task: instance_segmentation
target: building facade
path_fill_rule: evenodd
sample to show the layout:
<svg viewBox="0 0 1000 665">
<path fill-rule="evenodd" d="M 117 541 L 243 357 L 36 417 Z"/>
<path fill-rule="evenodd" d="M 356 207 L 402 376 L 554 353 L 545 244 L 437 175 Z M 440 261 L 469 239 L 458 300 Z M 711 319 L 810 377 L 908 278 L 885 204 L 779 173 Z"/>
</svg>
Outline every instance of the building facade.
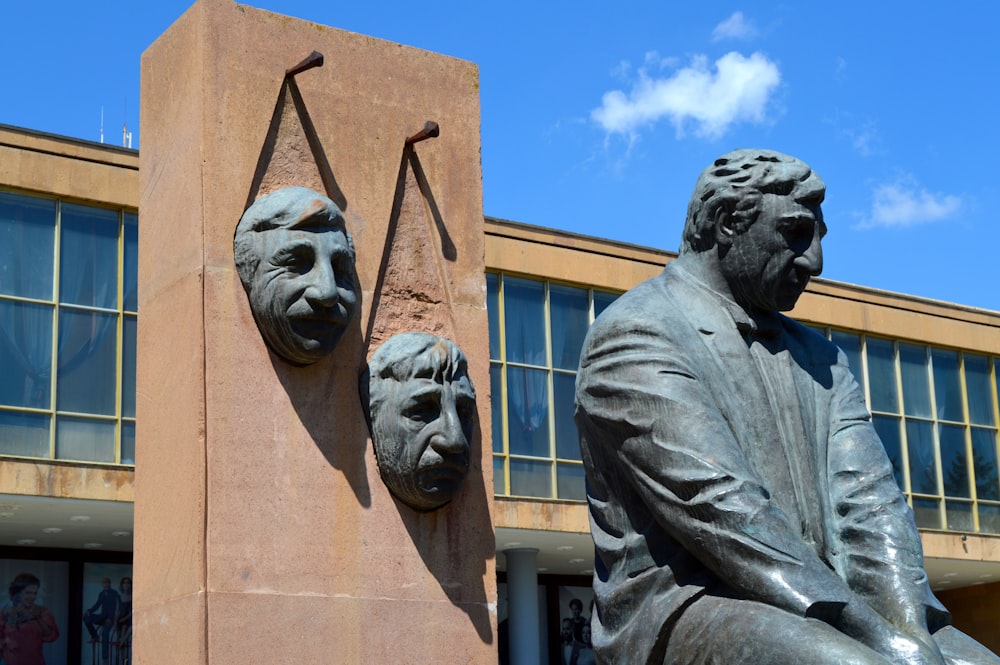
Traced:
<svg viewBox="0 0 1000 665">
<path fill-rule="evenodd" d="M 23 571 L 41 579 L 40 603 L 52 609 L 61 637 L 46 647 L 47 662 L 88 663 L 128 654 L 124 625 L 98 626 L 96 643 L 84 623 L 86 609 L 99 612 L 103 578 L 110 578 L 120 617 L 130 590 L 134 484 L 135 422 L 135 334 L 137 318 L 136 248 L 139 229 L 138 152 L 0 125 L 0 575 L 6 584 Z M 659 272 L 673 253 L 494 219 L 485 220 L 489 348 L 465 350 L 490 356 L 492 427 L 496 541 L 500 587 L 501 659 L 510 658 L 503 640 L 509 633 L 530 637 L 540 662 L 559 662 L 569 643 L 583 644 L 593 559 L 582 465 L 573 422 L 573 389 L 580 348 L 589 323 L 619 294 Z M 996 650 L 1000 645 L 993 628 L 1000 615 L 1000 402 L 1000 313 L 821 280 L 814 280 L 792 315 L 835 341 L 847 354 L 921 532 L 932 586 L 954 613 L 956 624 Z M 529 617 L 536 630 L 528 634 L 513 618 Z"/>
</svg>

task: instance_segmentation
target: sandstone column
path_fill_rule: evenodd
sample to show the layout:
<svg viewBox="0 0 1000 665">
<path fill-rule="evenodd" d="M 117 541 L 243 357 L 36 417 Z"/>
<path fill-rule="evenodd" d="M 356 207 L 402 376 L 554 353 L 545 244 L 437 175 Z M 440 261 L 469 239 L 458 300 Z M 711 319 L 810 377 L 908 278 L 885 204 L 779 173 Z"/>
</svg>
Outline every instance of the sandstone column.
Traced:
<svg viewBox="0 0 1000 665">
<path fill-rule="evenodd" d="M 135 656 L 141 665 L 214 663 L 495 663 L 495 579 L 489 398 L 477 69 L 474 64 L 219 0 L 201 0 L 149 47 L 142 59 L 140 288 L 135 563 Z M 233 232 L 244 210 L 258 195 L 285 186 L 306 186 L 323 193 L 341 206 L 356 247 L 360 306 L 345 335 L 329 358 L 296 368 L 270 352 L 257 329 L 233 262 Z M 380 479 L 358 395 L 358 378 L 369 356 L 387 336 L 409 329 L 448 337 L 465 351 L 479 398 L 470 472 L 455 500 L 439 510 L 420 513 L 395 500 Z M 439 124 L 441 136 L 406 144 L 429 120 Z M 285 75 L 314 51 L 323 55 L 324 65 Z"/>
</svg>

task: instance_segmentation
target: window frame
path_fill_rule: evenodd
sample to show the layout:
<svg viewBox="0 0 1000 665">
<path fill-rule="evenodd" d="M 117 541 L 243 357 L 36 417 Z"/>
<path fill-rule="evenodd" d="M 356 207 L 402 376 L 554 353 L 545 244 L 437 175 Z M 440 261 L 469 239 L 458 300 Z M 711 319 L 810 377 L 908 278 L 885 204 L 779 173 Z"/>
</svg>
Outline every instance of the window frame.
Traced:
<svg viewBox="0 0 1000 665">
<path fill-rule="evenodd" d="M 1000 482 L 996 461 L 1000 459 L 1000 405 L 998 401 L 998 367 L 1000 356 L 901 338 L 896 338 L 837 327 L 811 326 L 831 341 L 834 332 L 853 335 L 858 339 L 863 376 L 858 380 L 871 416 L 894 419 L 898 428 L 903 481 L 901 489 L 910 508 L 936 501 L 937 527 L 918 520 L 920 530 L 959 533 L 1000 534 L 1000 526 L 995 530 L 985 530 L 979 509 L 986 506 L 1000 514 L 1000 499 L 979 498 L 978 485 L 981 480 L 976 473 L 972 430 L 991 432 L 994 456 L 993 482 Z M 894 386 L 896 405 L 895 411 L 871 409 L 872 377 L 869 364 L 869 340 L 878 340 L 891 343 Z M 900 348 L 901 345 L 921 348 L 930 404 L 930 416 L 908 414 Z M 923 423 L 930 426 L 934 474 L 937 493 L 914 491 L 913 471 L 911 467 L 908 422 Z M 956 371 L 961 400 L 962 420 L 958 421 L 940 416 L 938 406 L 938 385 L 935 379 L 934 351 L 955 353 L 957 361 Z M 941 435 L 943 427 L 962 427 L 967 496 L 950 495 L 946 484 Z M 971 422 L 968 379 L 966 371 L 967 355 L 984 359 L 988 370 L 986 380 L 990 393 L 988 397 L 992 414 L 992 425 Z M 971 517 L 971 528 L 949 526 L 949 503 L 953 511 L 957 505 L 968 506 Z"/>
<path fill-rule="evenodd" d="M 32 414 L 48 418 L 48 456 L 42 457 L 0 451 L 0 457 L 4 458 L 57 461 L 61 463 L 134 467 L 136 414 L 123 414 L 126 360 L 124 356 L 125 330 L 130 321 L 137 328 L 138 301 L 134 309 L 126 309 L 126 260 L 128 227 L 133 224 L 138 235 L 138 211 L 132 208 L 0 186 L 0 194 L 31 198 L 54 202 L 54 217 L 52 221 L 52 283 L 49 299 L 0 294 L 0 302 L 25 303 L 49 308 L 51 319 L 51 339 L 49 353 L 50 384 L 47 407 L 24 406 L 0 403 L 0 414 Z M 63 312 L 109 315 L 114 317 L 114 346 L 113 405 L 111 413 L 91 413 L 59 408 L 59 377 L 60 367 L 59 336 Z M 116 220 L 115 263 L 115 308 L 65 302 L 61 290 L 63 223 L 63 209 L 65 205 L 112 212 Z M 60 420 L 66 419 L 114 425 L 113 460 L 90 460 L 58 456 Z M 130 458 L 124 454 L 122 445 L 127 437 L 131 443 Z M 138 263 L 138 243 L 134 243 L 135 262 Z M 131 429 L 131 437 L 123 436 L 126 429 Z M 134 357 L 130 369 L 135 370 Z"/>
<path fill-rule="evenodd" d="M 587 327 L 591 326 L 595 318 L 595 293 L 618 297 L 622 292 L 568 281 L 548 279 L 537 276 L 509 271 L 487 269 L 487 304 L 492 301 L 490 280 L 495 279 L 497 308 L 495 324 L 491 323 L 490 330 L 497 329 L 499 358 L 494 358 L 491 347 L 489 359 L 491 374 L 495 366 L 500 374 L 500 399 L 493 399 L 491 407 L 500 409 L 500 442 L 494 441 L 492 454 L 494 467 L 494 493 L 498 496 L 583 503 L 585 498 L 559 496 L 560 467 L 584 468 L 582 459 L 558 457 L 555 381 L 556 375 L 576 377 L 577 371 L 554 366 L 552 339 L 551 286 L 574 288 L 587 293 Z M 508 372 L 509 367 L 545 372 L 546 394 L 548 455 L 543 456 L 510 453 L 510 438 Z M 536 282 L 542 286 L 542 302 L 545 348 L 543 365 L 509 361 L 507 355 L 505 290 L 508 279 Z M 510 462 L 544 463 L 548 465 L 549 496 L 511 493 Z M 503 478 L 498 488 L 498 476 Z"/>
</svg>

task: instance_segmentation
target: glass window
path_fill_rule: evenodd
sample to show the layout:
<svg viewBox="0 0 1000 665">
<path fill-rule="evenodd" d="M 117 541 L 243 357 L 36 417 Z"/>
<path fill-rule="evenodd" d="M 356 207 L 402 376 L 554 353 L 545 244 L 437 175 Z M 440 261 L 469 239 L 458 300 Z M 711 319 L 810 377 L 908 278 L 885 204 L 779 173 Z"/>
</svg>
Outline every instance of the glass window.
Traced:
<svg viewBox="0 0 1000 665">
<path fill-rule="evenodd" d="M 911 491 L 915 493 L 926 494 L 939 494 L 934 451 L 933 424 L 928 422 L 912 420 L 907 420 L 905 429 L 906 433 Z"/>
<path fill-rule="evenodd" d="M 545 344 L 544 295 L 544 283 L 514 278 L 504 278 L 504 316 L 505 326 L 506 360 L 510 362 L 544 366 L 546 362 Z"/>
<path fill-rule="evenodd" d="M 893 355 L 893 345 L 892 341 L 875 338 L 868 338 L 867 349 L 869 378 L 870 382 L 869 390 L 872 410 L 893 413 L 898 413 L 898 403 L 895 370 Z"/>
<path fill-rule="evenodd" d="M 581 460 L 578 434 L 574 419 L 575 385 L 575 374 L 568 374 L 554 373 L 553 378 L 556 433 L 556 457 L 563 459 Z"/>
<path fill-rule="evenodd" d="M 965 439 L 965 427 L 950 425 L 939 425 L 939 432 L 942 475 L 946 495 L 956 497 L 970 497 L 968 458 L 966 454 Z"/>
<path fill-rule="evenodd" d="M 81 310 L 63 309 L 59 315 L 59 365 L 57 383 L 57 409 L 61 411 L 114 415 L 117 359 L 115 315 Z"/>
<path fill-rule="evenodd" d="M 940 349 L 933 349 L 932 354 L 934 385 L 937 413 L 937 418 L 960 422 L 964 420 L 961 396 L 961 386 L 959 378 L 958 356 L 957 352 Z"/>
<path fill-rule="evenodd" d="M 505 483 L 506 475 L 504 467 L 504 458 L 495 456 L 493 459 L 494 483 L 494 494 L 503 495 L 507 494 Z"/>
<path fill-rule="evenodd" d="M 123 417 L 135 418 L 136 381 L 137 321 L 135 317 L 125 316 L 122 323 L 121 386 L 121 413 Z"/>
<path fill-rule="evenodd" d="M 884 446 L 893 469 L 893 474 L 900 489 L 905 491 L 905 486 L 903 472 L 903 462 L 900 435 L 900 423 L 898 418 L 876 415 L 871 418 L 875 428 Z"/>
<path fill-rule="evenodd" d="M 833 330 L 830 339 L 844 352 L 847 357 L 850 368 L 855 378 L 860 385 L 864 385 L 863 365 L 861 358 L 861 337 L 856 334 Z"/>
<path fill-rule="evenodd" d="M 968 397 L 969 415 L 969 421 L 973 424 L 990 426 L 994 424 L 994 416 L 992 400 L 992 392 L 990 388 L 989 361 L 986 357 L 966 353 L 963 354 L 966 385 L 966 393 Z"/>
<path fill-rule="evenodd" d="M 973 456 L 972 462 L 975 477 L 977 498 L 981 500 L 989 500 L 1000 501 L 1000 477 L 998 477 L 996 434 L 995 430 L 977 427 L 972 427 L 971 433 Z"/>
<path fill-rule="evenodd" d="M 486 273 L 487 291 L 487 308 L 489 327 L 489 337 L 490 359 L 500 359 L 501 355 L 500 348 L 500 326 L 499 319 L 500 315 L 499 300 L 499 278 L 496 274 Z"/>
<path fill-rule="evenodd" d="M 121 457 L 120 464 L 135 465 L 135 423 L 126 421 L 122 423 L 121 449 Z"/>
<path fill-rule="evenodd" d="M 50 416 L 42 414 L 13 411 L 0 411 L 0 454 L 42 458 L 49 457 L 50 439 L 49 428 Z"/>
<path fill-rule="evenodd" d="M 950 500 L 946 502 L 946 511 L 947 529 L 958 531 L 974 531 L 974 525 L 972 512 L 973 506 L 971 502 L 955 501 Z"/>
<path fill-rule="evenodd" d="M 9 455 L 133 465 L 135 452 L 135 405 L 138 217 L 135 213 L 0 191 L 0 455 Z"/>
<path fill-rule="evenodd" d="M 586 290 L 552 284 L 549 288 L 550 301 L 552 359 L 553 367 L 574 371 L 578 368 L 583 341 L 589 326 L 589 312 L 588 295 Z"/>
<path fill-rule="evenodd" d="M 498 453 L 503 453 L 503 411 L 501 406 L 502 386 L 501 365 L 491 365 L 490 370 L 491 396 L 492 403 L 491 414 L 491 421 L 492 442 L 493 452 Z"/>
<path fill-rule="evenodd" d="M 914 497 L 912 506 L 916 523 L 919 528 L 937 529 L 941 529 L 940 500 Z"/>
<path fill-rule="evenodd" d="M 534 461 L 511 458 L 509 462 L 510 468 L 510 491 L 512 495 L 519 496 L 548 497 L 552 495 L 552 485 L 551 462 Z"/>
<path fill-rule="evenodd" d="M 540 457 L 550 457 L 548 414 L 548 377 L 546 371 L 511 366 L 507 367 L 507 413 L 509 453 L 515 455 L 524 455 Z"/>
<path fill-rule="evenodd" d="M 585 471 L 582 464 L 575 464 L 558 463 L 557 471 L 558 496 L 563 499 L 578 500 L 582 501 L 586 500 L 586 492 Z"/>
<path fill-rule="evenodd" d="M 0 300 L 0 369 L 0 404 L 15 407 L 38 408 L 49 408 L 51 387 L 52 319 L 53 308 L 46 305 L 16 301 Z"/>
<path fill-rule="evenodd" d="M 123 213 L 124 233 L 123 276 L 123 308 L 127 311 L 138 311 L 138 215 L 131 213 Z"/>
<path fill-rule="evenodd" d="M 979 515 L 980 531 L 985 533 L 996 534 L 1000 534 L 1000 505 L 992 504 L 979 504 L 978 509 Z"/>
<path fill-rule="evenodd" d="M 869 371 L 869 389 L 874 409 L 873 424 L 889 456 L 897 483 L 908 493 L 919 527 L 1000 534 L 1000 454 L 997 423 L 997 381 L 1000 359 L 979 354 L 932 347 L 925 345 L 860 336 L 858 364 L 865 360 Z M 851 332 L 831 331 L 831 337 L 843 347 L 856 348 Z M 893 344 L 899 368 L 900 401 L 891 385 L 896 377 L 893 365 Z"/>
<path fill-rule="evenodd" d="M 119 214 L 115 211 L 68 204 L 63 204 L 61 213 L 60 264 L 60 302 L 105 308 L 116 308 L 118 297 L 118 248 Z"/>
<path fill-rule="evenodd" d="M 580 287 L 494 273 L 487 273 L 487 305 L 490 327 L 491 381 L 493 411 L 494 463 L 497 475 L 494 485 L 496 493 L 573 500 L 586 500 L 578 436 L 574 420 L 575 381 L 584 339 L 592 320 L 618 296 L 613 294 Z"/>
<path fill-rule="evenodd" d="M 899 354 L 905 411 L 907 415 L 929 418 L 932 416 L 930 394 L 927 354 L 927 347 L 899 343 Z"/>
<path fill-rule="evenodd" d="M 56 201 L 4 192 L 0 192 L 0 294 L 19 297 L 44 300 L 52 300 Z"/>
<path fill-rule="evenodd" d="M 111 463 L 115 461 L 115 422 L 69 417 L 59 417 L 57 421 L 56 444 L 56 456 L 60 459 Z"/>
<path fill-rule="evenodd" d="M 598 317 L 608 306 L 618 298 L 617 294 L 608 293 L 594 290 L 593 292 L 594 310 L 594 318 Z"/>
</svg>

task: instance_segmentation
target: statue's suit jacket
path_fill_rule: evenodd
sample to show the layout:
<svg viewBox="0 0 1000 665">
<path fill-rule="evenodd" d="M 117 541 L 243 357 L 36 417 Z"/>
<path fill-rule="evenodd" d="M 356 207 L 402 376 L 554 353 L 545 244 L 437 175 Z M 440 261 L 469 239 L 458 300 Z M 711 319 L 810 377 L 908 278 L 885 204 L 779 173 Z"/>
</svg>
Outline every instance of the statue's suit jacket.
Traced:
<svg viewBox="0 0 1000 665">
<path fill-rule="evenodd" d="M 795 614 L 834 623 L 845 604 L 860 597 L 895 624 L 928 620 L 933 630 L 947 622 L 947 613 L 929 590 L 918 532 L 843 353 L 819 334 L 783 316 L 771 316 L 770 360 L 783 370 L 764 377 L 750 349 L 756 322 L 737 306 L 709 290 L 682 269 L 683 258 L 618 299 L 594 323 L 585 341 L 576 387 L 576 418 L 586 472 L 591 525 L 596 549 L 594 583 L 597 608 L 592 619 L 592 640 L 602 663 L 661 664 L 670 628 L 685 607 L 709 592 L 762 602 Z M 795 481 L 784 511 L 770 489 L 780 472 Z"/>
</svg>

